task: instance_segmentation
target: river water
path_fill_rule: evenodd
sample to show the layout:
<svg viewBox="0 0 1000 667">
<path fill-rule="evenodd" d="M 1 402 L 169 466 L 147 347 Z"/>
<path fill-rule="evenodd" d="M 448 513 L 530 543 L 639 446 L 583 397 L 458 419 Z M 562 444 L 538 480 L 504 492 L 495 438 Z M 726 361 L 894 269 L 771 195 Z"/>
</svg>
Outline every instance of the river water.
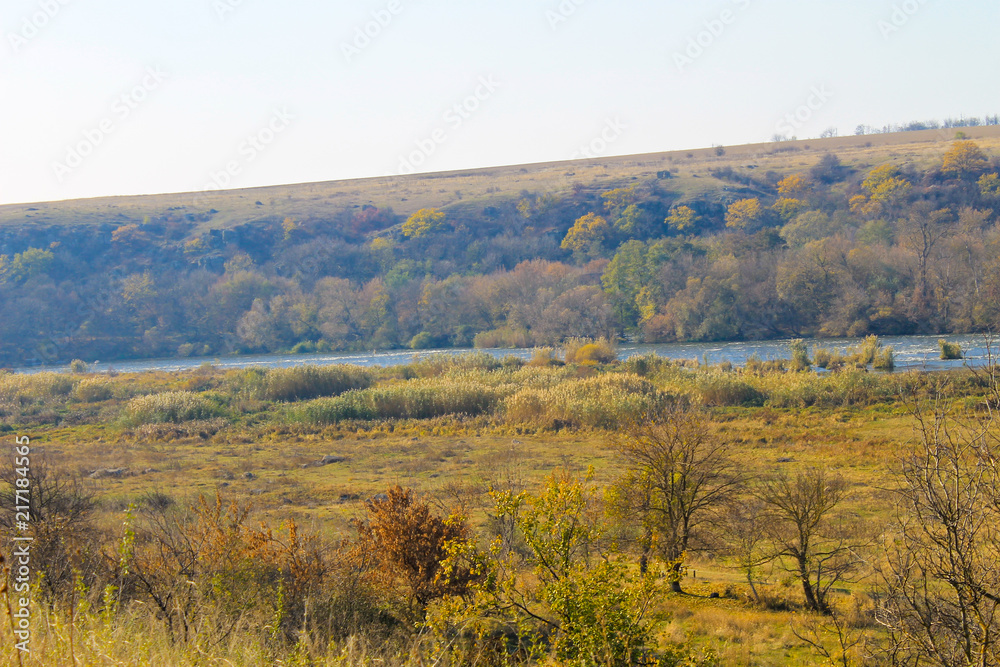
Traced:
<svg viewBox="0 0 1000 667">
<path fill-rule="evenodd" d="M 473 351 L 466 349 L 420 351 L 402 350 L 362 353 L 279 354 L 155 359 L 111 362 L 94 361 L 89 369 L 94 373 L 112 370 L 120 372 L 167 371 L 191 370 L 207 363 L 219 368 L 230 369 L 254 366 L 275 368 L 309 364 L 321 365 L 350 364 L 365 366 L 389 366 L 400 365 L 435 354 L 457 355 Z M 735 366 L 742 366 L 754 354 L 762 360 L 790 358 L 790 339 L 781 340 L 742 342 L 657 344 L 625 344 L 618 348 L 619 358 L 623 359 L 637 355 L 653 354 L 672 359 L 707 359 L 711 363 L 730 362 Z M 961 367 L 965 364 L 980 365 L 987 357 L 987 342 L 982 335 L 955 335 L 946 337 L 947 341 L 959 343 L 965 355 L 965 360 L 940 360 L 939 336 L 890 336 L 881 339 L 884 345 L 894 347 L 897 370 L 941 370 Z M 810 349 L 819 346 L 830 349 L 842 349 L 860 344 L 863 339 L 822 339 L 806 341 Z M 531 348 L 479 350 L 499 357 L 510 355 L 525 359 L 532 356 Z M 16 372 L 32 373 L 47 370 L 64 371 L 66 366 L 15 368 Z"/>
</svg>

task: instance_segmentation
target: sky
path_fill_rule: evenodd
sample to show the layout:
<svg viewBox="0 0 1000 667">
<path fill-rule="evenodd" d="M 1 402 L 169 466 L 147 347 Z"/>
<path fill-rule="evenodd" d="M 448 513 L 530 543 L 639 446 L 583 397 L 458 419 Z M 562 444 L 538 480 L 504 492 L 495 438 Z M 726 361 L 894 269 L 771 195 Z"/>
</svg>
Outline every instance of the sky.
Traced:
<svg viewBox="0 0 1000 667">
<path fill-rule="evenodd" d="M 169 0 L 4 0 L 0 27 L 0 203 L 23 203 L 99 196 L 184 192 L 344 179 L 763 142 L 779 135 L 812 138 L 829 129 L 852 135 L 857 127 L 1000 113 L 995 75 L 1000 69 L 1000 4 L 993 0 L 499 0 Z"/>
</svg>

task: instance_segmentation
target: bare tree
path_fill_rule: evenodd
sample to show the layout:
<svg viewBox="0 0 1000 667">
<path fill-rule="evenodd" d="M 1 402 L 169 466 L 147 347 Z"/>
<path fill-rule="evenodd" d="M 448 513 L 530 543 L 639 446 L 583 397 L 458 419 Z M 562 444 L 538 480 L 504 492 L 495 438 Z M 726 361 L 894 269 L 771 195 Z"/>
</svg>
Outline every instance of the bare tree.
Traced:
<svg viewBox="0 0 1000 667">
<path fill-rule="evenodd" d="M 844 499 L 847 491 L 847 485 L 841 477 L 829 477 L 821 470 L 811 470 L 792 477 L 782 474 L 761 482 L 757 492 L 760 499 L 767 505 L 772 517 L 768 523 L 768 531 L 777 556 L 792 559 L 793 567 L 801 582 L 806 605 L 809 609 L 822 613 L 829 613 L 828 594 L 835 585 L 856 572 L 861 564 L 855 552 L 861 542 L 856 524 L 835 511 Z"/>
<path fill-rule="evenodd" d="M 767 507 L 759 498 L 747 497 L 738 497 L 727 503 L 720 525 L 725 551 L 733 558 L 745 577 L 756 602 L 760 603 L 761 599 L 755 583 L 760 568 L 765 564 L 774 560 L 775 556 L 768 542 L 768 522 Z"/>
<path fill-rule="evenodd" d="M 987 396 L 978 411 L 960 411 L 939 396 L 930 408 L 914 407 L 917 438 L 915 450 L 905 459 L 899 473 L 901 483 L 899 519 L 895 531 L 884 538 L 886 559 L 879 571 L 883 593 L 878 619 L 890 631 L 893 664 L 967 665 L 1000 666 L 1000 430 L 995 414 L 1000 397 L 997 366 L 977 374 L 987 385 Z"/>
<path fill-rule="evenodd" d="M 680 577 L 684 555 L 691 547 L 698 529 L 731 494 L 740 480 L 740 475 L 730 456 L 730 443 L 715 439 L 709 434 L 705 417 L 701 411 L 687 404 L 675 403 L 650 416 L 644 416 L 628 427 L 615 445 L 631 468 L 623 479 L 632 491 L 624 496 L 630 499 L 632 510 L 644 526 L 642 564 L 646 564 L 655 539 L 662 556 L 672 566 L 671 587 L 676 592 L 681 592 Z"/>
</svg>

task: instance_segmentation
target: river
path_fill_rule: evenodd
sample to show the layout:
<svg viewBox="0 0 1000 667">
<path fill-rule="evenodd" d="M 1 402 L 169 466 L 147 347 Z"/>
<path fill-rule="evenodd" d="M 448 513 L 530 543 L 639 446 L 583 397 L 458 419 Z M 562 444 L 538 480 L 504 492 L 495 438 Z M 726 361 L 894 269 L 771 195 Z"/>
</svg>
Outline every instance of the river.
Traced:
<svg viewBox="0 0 1000 667">
<path fill-rule="evenodd" d="M 253 366 L 274 368 L 310 364 L 320 365 L 349 364 L 364 366 L 390 366 L 406 364 L 414 360 L 436 354 L 457 355 L 474 351 L 467 349 L 442 350 L 398 350 L 364 353 L 272 354 L 135 360 L 111 362 L 95 361 L 90 365 L 90 372 L 190 371 L 206 363 L 226 370 Z M 653 354 L 673 359 L 707 359 L 711 363 L 730 362 L 735 366 L 742 366 L 754 354 L 762 360 L 790 358 L 791 339 L 744 342 L 654 344 L 625 344 L 618 347 L 619 358 L 623 359 L 637 355 Z M 965 354 L 966 360 L 940 360 L 939 336 L 889 336 L 881 339 L 884 345 L 894 347 L 897 370 L 919 369 L 926 370 L 942 370 L 962 367 L 965 363 L 982 364 L 987 356 L 987 341 L 980 335 L 954 335 L 945 337 L 948 341 L 958 343 Z M 807 339 L 810 350 L 816 346 L 832 349 L 842 349 L 860 344 L 863 339 Z M 525 359 L 531 358 L 532 348 L 478 350 L 500 357 L 511 355 Z M 17 368 L 15 372 L 33 373 L 47 370 L 64 371 L 68 366 Z"/>
</svg>

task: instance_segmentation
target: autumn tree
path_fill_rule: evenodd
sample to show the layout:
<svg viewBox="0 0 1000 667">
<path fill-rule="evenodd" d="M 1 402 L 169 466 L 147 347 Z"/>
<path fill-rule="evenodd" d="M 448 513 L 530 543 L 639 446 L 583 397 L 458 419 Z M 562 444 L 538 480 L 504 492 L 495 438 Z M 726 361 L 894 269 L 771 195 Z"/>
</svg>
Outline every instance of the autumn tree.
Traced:
<svg viewBox="0 0 1000 667">
<path fill-rule="evenodd" d="M 861 540 L 855 527 L 837 515 L 836 510 L 846 497 L 847 484 L 841 477 L 830 477 L 822 470 L 813 470 L 792 476 L 781 474 L 762 481 L 756 495 L 768 509 L 770 515 L 767 524 L 775 555 L 791 560 L 790 570 L 796 573 L 801 584 L 806 605 L 811 610 L 822 613 L 829 613 L 828 594 L 835 585 L 857 571 L 860 565 L 855 549 Z"/>
<path fill-rule="evenodd" d="M 574 224 L 561 243 L 561 247 L 581 255 L 595 252 L 604 240 L 609 231 L 608 223 L 603 217 L 589 213 L 576 220 Z"/>
<path fill-rule="evenodd" d="M 791 174 L 780 181 L 777 185 L 778 192 L 780 196 L 789 198 L 800 199 L 806 194 L 808 187 L 808 182 L 801 174 Z"/>
<path fill-rule="evenodd" d="M 634 509 L 648 534 L 643 542 L 642 564 L 647 560 L 654 543 L 670 569 L 671 588 L 679 593 L 684 557 L 696 538 L 698 529 L 731 494 L 741 477 L 730 457 L 731 451 L 729 444 L 710 435 L 705 417 L 698 409 L 683 403 L 675 403 L 654 414 L 642 416 L 626 429 L 615 445 L 627 464 L 625 487 L 633 487 L 622 496 L 642 500 Z"/>
<path fill-rule="evenodd" d="M 975 142 L 968 140 L 955 141 L 943 158 L 942 172 L 960 179 L 974 178 L 980 175 L 988 166 L 987 158 L 980 147 Z"/>
<path fill-rule="evenodd" d="M 367 518 L 355 522 L 359 537 L 356 556 L 370 561 L 389 584 L 401 583 L 421 609 L 433 600 L 444 596 L 463 595 L 476 577 L 469 569 L 453 568 L 446 572 L 441 565 L 448 556 L 449 543 L 468 539 L 469 531 L 463 519 L 453 515 L 445 518 L 432 514 L 429 503 L 415 497 L 411 489 L 404 490 L 398 485 L 388 490 L 384 497 L 368 502 Z"/>
<path fill-rule="evenodd" d="M 1000 402 L 1000 372 L 995 364 L 975 372 L 977 382 L 986 387 L 986 396 L 979 410 L 966 410 L 939 394 L 930 405 L 913 405 L 917 442 L 905 456 L 898 471 L 899 522 L 884 538 L 885 566 L 879 572 L 881 583 L 877 619 L 888 631 L 891 642 L 886 654 L 893 659 L 890 664 L 967 665 L 1000 665 L 1000 441 L 995 409 Z"/>
<path fill-rule="evenodd" d="M 755 198 L 750 198 L 737 201 L 729 205 L 726 215 L 726 226 L 730 228 L 744 229 L 751 228 L 762 219 L 764 213 L 764 209 L 759 199 Z"/>
<path fill-rule="evenodd" d="M 670 213 L 664 221 L 669 228 L 678 231 L 685 231 L 694 229 L 700 220 L 700 218 L 693 209 L 685 205 L 681 205 L 672 209 Z"/>
<path fill-rule="evenodd" d="M 425 208 L 419 210 L 410 216 L 403 225 L 402 231 L 405 236 L 412 238 L 417 238 L 426 236 L 441 229 L 446 216 L 444 212 L 434 208 Z"/>
</svg>

